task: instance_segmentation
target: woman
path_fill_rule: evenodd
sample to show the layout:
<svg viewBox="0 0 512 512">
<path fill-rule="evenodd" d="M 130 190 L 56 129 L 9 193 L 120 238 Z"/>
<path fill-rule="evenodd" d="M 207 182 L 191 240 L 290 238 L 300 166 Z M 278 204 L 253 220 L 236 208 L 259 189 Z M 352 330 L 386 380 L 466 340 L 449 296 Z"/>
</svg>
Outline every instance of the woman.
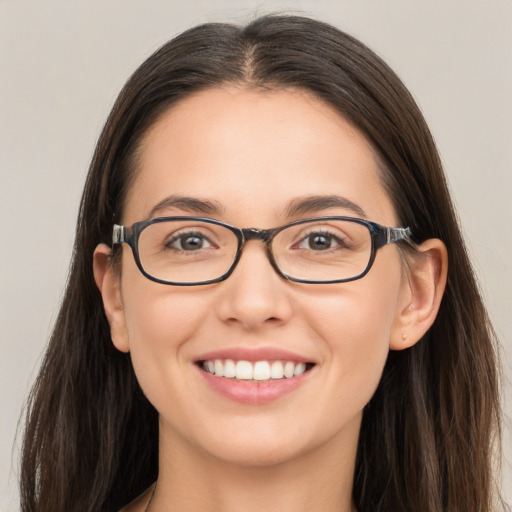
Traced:
<svg viewBox="0 0 512 512">
<path fill-rule="evenodd" d="M 65 299 L 29 404 L 21 478 L 23 510 L 70 511 L 262 510 L 411 511 L 490 511 L 495 502 L 492 461 L 493 443 L 499 435 L 498 389 L 494 338 L 456 221 L 435 145 L 416 104 L 394 73 L 364 45 L 328 25 L 305 18 L 272 16 L 258 19 L 246 27 L 212 24 L 191 29 L 162 47 L 135 72 L 119 96 L 98 143 L 82 198 L 74 256 Z"/>
</svg>

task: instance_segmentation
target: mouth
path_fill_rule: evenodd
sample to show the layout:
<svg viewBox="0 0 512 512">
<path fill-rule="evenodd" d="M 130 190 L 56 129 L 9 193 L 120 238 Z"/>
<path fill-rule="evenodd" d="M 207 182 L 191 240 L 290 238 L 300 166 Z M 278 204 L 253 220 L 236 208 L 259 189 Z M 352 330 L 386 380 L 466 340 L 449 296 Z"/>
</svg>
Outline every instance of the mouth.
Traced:
<svg viewBox="0 0 512 512">
<path fill-rule="evenodd" d="M 253 382 L 258 383 L 280 380 L 290 379 L 301 376 L 312 369 L 316 364 L 312 362 L 308 362 L 288 360 L 268 360 L 250 361 L 246 360 L 222 359 L 210 359 L 200 360 L 196 362 L 197 366 L 203 371 L 220 378 L 231 379 L 235 381 Z"/>
<path fill-rule="evenodd" d="M 195 365 L 207 386 L 213 391 L 232 401 L 248 405 L 262 405 L 281 399 L 295 391 L 308 385 L 316 367 L 319 366 L 318 361 L 313 361 L 308 357 L 296 352 L 270 346 L 264 347 L 233 346 L 224 349 L 216 350 L 202 354 L 194 361 Z"/>
</svg>

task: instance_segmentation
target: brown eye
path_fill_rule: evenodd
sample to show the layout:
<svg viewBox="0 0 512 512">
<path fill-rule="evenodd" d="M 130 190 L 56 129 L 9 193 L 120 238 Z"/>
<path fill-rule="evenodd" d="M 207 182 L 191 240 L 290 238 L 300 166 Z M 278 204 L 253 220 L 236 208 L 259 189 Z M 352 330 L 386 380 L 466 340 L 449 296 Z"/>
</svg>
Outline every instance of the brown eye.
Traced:
<svg viewBox="0 0 512 512">
<path fill-rule="evenodd" d="M 206 237 L 199 233 L 183 233 L 174 237 L 171 241 L 167 243 L 166 247 L 177 250 L 190 252 L 197 251 L 203 249 L 213 247 L 209 241 Z"/>
<path fill-rule="evenodd" d="M 308 245 L 310 249 L 317 250 L 323 250 L 331 248 L 333 240 L 332 236 L 320 234 L 315 234 L 317 235 L 312 235 L 308 237 Z"/>
<path fill-rule="evenodd" d="M 330 233 L 314 232 L 309 234 L 298 244 L 298 248 L 305 249 L 309 249 L 315 251 L 322 251 L 337 248 L 343 247 L 344 245 L 342 241 L 337 237 Z"/>
</svg>

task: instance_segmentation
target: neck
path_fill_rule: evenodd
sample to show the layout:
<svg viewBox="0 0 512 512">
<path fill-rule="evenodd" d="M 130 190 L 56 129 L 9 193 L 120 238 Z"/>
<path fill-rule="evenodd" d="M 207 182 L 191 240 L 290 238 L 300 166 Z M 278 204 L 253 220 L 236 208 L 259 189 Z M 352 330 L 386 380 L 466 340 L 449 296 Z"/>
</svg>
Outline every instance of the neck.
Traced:
<svg viewBox="0 0 512 512">
<path fill-rule="evenodd" d="M 270 464 L 248 465 L 221 460 L 177 438 L 175 433 L 171 434 L 161 425 L 160 442 L 160 467 L 158 484 L 151 507 L 162 512 L 180 511 L 225 512 L 262 512 L 307 512 L 353 512 L 352 491 L 359 423 L 359 418 L 347 438 L 347 433 L 332 439 L 317 447 L 288 460 Z"/>
</svg>

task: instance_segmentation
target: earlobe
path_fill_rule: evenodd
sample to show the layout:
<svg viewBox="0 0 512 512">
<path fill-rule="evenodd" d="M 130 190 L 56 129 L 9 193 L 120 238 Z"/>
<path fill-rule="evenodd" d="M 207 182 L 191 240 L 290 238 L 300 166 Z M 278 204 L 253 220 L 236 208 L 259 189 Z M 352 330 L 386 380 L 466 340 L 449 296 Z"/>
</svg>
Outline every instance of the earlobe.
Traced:
<svg viewBox="0 0 512 512">
<path fill-rule="evenodd" d="M 446 247 L 440 239 L 429 239 L 417 247 L 417 253 L 409 258 L 409 268 L 406 276 L 397 311 L 397 315 L 390 342 L 390 350 L 401 350 L 411 347 L 421 339 L 434 322 L 439 309 L 446 285 L 448 262 L 448 257 Z"/>
<path fill-rule="evenodd" d="M 93 260 L 93 271 L 96 284 L 102 296 L 104 308 L 110 327 L 112 342 L 118 350 L 125 352 L 129 352 L 129 346 L 121 294 L 119 276 L 113 271 L 109 259 L 111 250 L 106 244 L 99 244 L 94 251 Z"/>
</svg>

